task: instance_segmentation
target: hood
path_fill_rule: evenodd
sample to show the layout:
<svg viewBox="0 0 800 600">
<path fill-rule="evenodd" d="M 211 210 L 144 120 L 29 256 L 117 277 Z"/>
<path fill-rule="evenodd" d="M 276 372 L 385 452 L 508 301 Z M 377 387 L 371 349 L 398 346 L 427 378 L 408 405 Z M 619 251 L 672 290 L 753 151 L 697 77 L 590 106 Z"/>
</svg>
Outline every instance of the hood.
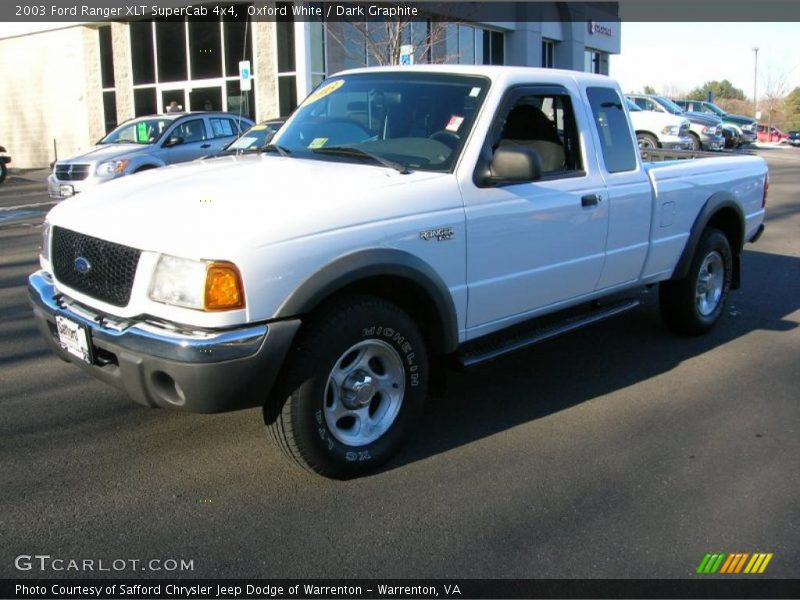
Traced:
<svg viewBox="0 0 800 600">
<path fill-rule="evenodd" d="M 684 117 L 693 123 L 708 126 L 720 125 L 723 121 L 718 117 L 714 116 L 707 113 L 687 112 L 684 113 Z"/>
<path fill-rule="evenodd" d="M 77 154 L 65 159 L 58 160 L 57 164 L 93 163 L 98 164 L 104 161 L 126 159 L 135 154 L 141 154 L 143 150 L 146 151 L 152 147 L 148 145 L 129 143 L 131 144 L 100 144 L 85 152 Z"/>
<path fill-rule="evenodd" d="M 728 113 L 722 120 L 725 122 L 730 122 L 739 125 L 753 125 L 757 123 L 757 120 L 753 118 L 741 115 L 733 114 Z"/>
<path fill-rule="evenodd" d="M 448 173 L 416 172 L 401 174 L 393 169 L 365 164 L 283 157 L 271 154 L 216 158 L 164 167 L 109 182 L 64 201 L 52 209 L 48 216 L 51 223 L 103 239 L 145 250 L 169 253 L 190 258 L 231 258 L 236 252 L 345 227 L 405 216 L 410 212 L 431 210 L 444 199 L 436 180 L 455 177 Z M 407 185 L 416 185 L 414 193 L 407 191 Z"/>
</svg>

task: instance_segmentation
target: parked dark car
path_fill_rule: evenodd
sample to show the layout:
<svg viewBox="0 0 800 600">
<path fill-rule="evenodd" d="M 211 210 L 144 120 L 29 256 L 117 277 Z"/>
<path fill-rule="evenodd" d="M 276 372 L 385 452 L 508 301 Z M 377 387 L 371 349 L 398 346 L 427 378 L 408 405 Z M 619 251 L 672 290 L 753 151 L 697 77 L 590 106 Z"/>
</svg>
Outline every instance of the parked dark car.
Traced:
<svg viewBox="0 0 800 600">
<path fill-rule="evenodd" d="M 212 157 L 233 155 L 254 153 L 262 150 L 269 142 L 275 134 L 285 122 L 287 118 L 270 119 L 254 125 L 235 140 L 231 142 L 220 151 L 208 157 Z"/>
<path fill-rule="evenodd" d="M 0 146 L 0 184 L 2 184 L 6 178 L 8 171 L 7 164 L 11 162 L 11 157 L 7 153 L 6 147 Z"/>
<path fill-rule="evenodd" d="M 728 113 L 720 107 L 713 103 L 707 101 L 679 99 L 672 101 L 685 110 L 690 111 L 709 114 L 719 117 L 722 121 L 724 125 L 732 125 L 740 129 L 743 143 L 748 144 L 756 141 L 756 130 L 757 120 L 750 117 Z"/>
<path fill-rule="evenodd" d="M 789 131 L 787 140 L 789 144 L 796 147 L 800 146 L 800 131 Z"/>
</svg>

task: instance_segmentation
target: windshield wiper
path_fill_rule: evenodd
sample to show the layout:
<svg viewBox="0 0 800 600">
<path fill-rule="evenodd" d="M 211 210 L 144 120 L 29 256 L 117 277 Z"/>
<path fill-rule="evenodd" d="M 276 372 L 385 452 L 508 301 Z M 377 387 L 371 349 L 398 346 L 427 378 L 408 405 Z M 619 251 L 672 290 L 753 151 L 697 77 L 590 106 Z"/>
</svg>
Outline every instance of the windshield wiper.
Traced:
<svg viewBox="0 0 800 600">
<path fill-rule="evenodd" d="M 338 155 L 343 156 L 350 156 L 358 158 L 366 158 L 374 161 L 384 166 L 395 170 L 402 174 L 407 174 L 411 173 L 407 166 L 401 163 L 391 160 L 356 147 L 333 146 L 310 149 L 314 153 Z"/>
<path fill-rule="evenodd" d="M 282 146 L 273 144 L 268 144 L 264 146 L 258 151 L 263 152 L 276 152 L 285 157 L 291 154 L 291 150 Z"/>
</svg>

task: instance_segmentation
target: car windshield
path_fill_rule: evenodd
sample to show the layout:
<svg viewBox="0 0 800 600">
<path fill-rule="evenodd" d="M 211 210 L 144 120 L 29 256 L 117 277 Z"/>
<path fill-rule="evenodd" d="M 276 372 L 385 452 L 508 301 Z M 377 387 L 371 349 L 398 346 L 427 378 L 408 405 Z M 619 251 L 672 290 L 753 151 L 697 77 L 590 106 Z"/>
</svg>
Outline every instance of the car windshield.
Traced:
<svg viewBox="0 0 800 600">
<path fill-rule="evenodd" d="M 684 110 L 670 100 L 664 97 L 660 96 L 654 96 L 657 100 L 666 110 L 672 114 L 677 115 L 682 115 L 684 112 Z"/>
<path fill-rule="evenodd" d="M 703 105 L 710 110 L 718 116 L 723 117 L 727 115 L 725 111 L 713 103 L 708 102 Z"/>
<path fill-rule="evenodd" d="M 345 75 L 325 81 L 301 105 L 290 120 L 272 140 L 272 144 L 288 155 L 327 161 L 369 162 L 386 166 L 390 164 L 399 170 L 449 171 L 455 163 L 489 87 L 489 81 L 484 77 L 407 71 L 403 72 L 376 72 Z"/>
<path fill-rule="evenodd" d="M 255 152 L 263 148 L 279 126 L 271 124 L 259 124 L 252 127 L 231 143 L 225 148 L 225 152 L 238 153 Z"/>
<path fill-rule="evenodd" d="M 628 108 L 629 112 L 641 112 L 642 110 L 641 108 L 628 98 L 625 98 L 626 106 Z"/>
<path fill-rule="evenodd" d="M 99 144 L 109 144 L 122 143 L 141 144 L 146 145 L 154 143 L 162 135 L 165 130 L 173 121 L 172 119 L 158 118 L 148 118 L 146 119 L 140 119 L 125 123 L 114 130 L 105 137 L 100 140 Z"/>
</svg>

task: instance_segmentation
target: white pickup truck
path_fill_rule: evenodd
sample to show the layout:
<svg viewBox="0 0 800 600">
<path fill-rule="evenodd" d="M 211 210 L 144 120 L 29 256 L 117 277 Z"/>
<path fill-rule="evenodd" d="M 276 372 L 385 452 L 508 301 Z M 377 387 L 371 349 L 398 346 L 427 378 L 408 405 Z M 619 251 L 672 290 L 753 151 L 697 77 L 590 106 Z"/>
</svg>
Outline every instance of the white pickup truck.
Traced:
<svg viewBox="0 0 800 600">
<path fill-rule="evenodd" d="M 362 474 L 388 460 L 405 439 L 428 393 L 442 393 L 447 367 L 475 365 L 635 307 L 635 288 L 659 283 L 662 312 L 667 324 L 677 332 L 698 335 L 719 321 L 729 290 L 739 286 L 741 250 L 762 233 L 768 181 L 764 160 L 746 156 L 642 164 L 618 83 L 606 77 L 574 72 L 511 67 L 415 66 L 347 71 L 330 78 L 305 100 L 260 156 L 223 158 L 162 168 L 104 185 L 54 206 L 45 223 L 40 270 L 29 277 L 29 290 L 38 327 L 55 352 L 144 405 L 210 413 L 259 406 L 276 445 L 297 463 L 328 477 L 345 478 Z"/>
</svg>

